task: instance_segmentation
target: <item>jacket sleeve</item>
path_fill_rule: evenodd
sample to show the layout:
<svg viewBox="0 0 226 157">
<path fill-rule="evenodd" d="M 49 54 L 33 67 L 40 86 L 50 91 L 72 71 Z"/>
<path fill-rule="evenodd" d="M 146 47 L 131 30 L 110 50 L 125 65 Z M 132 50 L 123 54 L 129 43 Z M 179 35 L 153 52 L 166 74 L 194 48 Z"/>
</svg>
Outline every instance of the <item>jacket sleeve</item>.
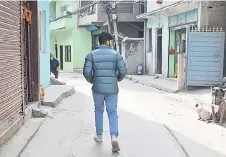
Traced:
<svg viewBox="0 0 226 157">
<path fill-rule="evenodd" d="M 118 77 L 117 75 L 118 81 L 122 81 L 126 75 L 127 71 L 126 65 L 124 60 L 122 56 L 120 55 L 122 54 L 117 53 L 117 63 Z"/>
<path fill-rule="evenodd" d="M 93 67 L 92 54 L 90 53 L 86 56 L 84 65 L 83 70 L 83 74 L 85 78 L 89 83 L 93 83 L 93 70 L 91 69 L 93 69 L 92 65 Z"/>
</svg>

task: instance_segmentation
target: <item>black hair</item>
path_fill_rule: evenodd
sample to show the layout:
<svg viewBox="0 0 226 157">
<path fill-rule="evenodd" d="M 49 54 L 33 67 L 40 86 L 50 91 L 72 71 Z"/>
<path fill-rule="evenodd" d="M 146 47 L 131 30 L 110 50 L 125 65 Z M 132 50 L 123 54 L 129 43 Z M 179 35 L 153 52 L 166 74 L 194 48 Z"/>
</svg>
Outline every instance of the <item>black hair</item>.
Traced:
<svg viewBox="0 0 226 157">
<path fill-rule="evenodd" d="M 107 41 L 112 40 L 113 40 L 113 37 L 110 33 L 106 32 L 102 32 L 99 37 L 99 41 L 100 45 L 105 44 Z"/>
</svg>

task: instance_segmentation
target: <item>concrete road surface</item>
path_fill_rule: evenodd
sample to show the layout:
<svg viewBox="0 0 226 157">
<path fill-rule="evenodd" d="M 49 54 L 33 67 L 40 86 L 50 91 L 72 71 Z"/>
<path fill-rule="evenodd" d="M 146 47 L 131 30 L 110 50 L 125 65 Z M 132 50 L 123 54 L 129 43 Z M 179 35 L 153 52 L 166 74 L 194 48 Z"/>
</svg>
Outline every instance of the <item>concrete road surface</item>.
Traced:
<svg viewBox="0 0 226 157">
<path fill-rule="evenodd" d="M 184 100 L 179 95 L 165 93 L 152 88 L 146 87 L 126 80 L 120 83 L 120 88 L 118 109 L 119 113 L 119 125 L 120 135 L 119 139 L 121 152 L 117 154 L 112 154 L 111 149 L 108 122 L 106 113 L 105 112 L 104 133 L 104 142 L 100 144 L 95 143 L 93 139 L 95 134 L 94 113 L 94 108 L 91 94 L 91 86 L 83 79 L 81 75 L 62 73 L 60 79 L 65 81 L 67 84 L 75 86 L 76 94 L 64 100 L 57 108 L 53 109 L 53 118 L 48 118 L 34 138 L 28 145 L 20 157 L 110 157 L 114 156 L 121 157 L 224 157 L 226 153 L 225 148 L 226 134 L 225 129 L 215 125 L 210 124 L 208 125 L 197 120 L 196 114 L 194 111 L 192 101 Z"/>
</svg>

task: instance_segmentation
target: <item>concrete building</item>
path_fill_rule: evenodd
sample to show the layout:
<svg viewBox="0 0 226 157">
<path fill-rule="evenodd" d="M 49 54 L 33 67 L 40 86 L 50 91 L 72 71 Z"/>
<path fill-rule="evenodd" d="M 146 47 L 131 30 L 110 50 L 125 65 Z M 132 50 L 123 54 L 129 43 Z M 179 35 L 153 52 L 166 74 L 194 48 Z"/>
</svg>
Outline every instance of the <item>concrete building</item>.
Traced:
<svg viewBox="0 0 226 157">
<path fill-rule="evenodd" d="M 144 2 L 140 2 L 136 3 L 131 1 L 121 1 L 121 2 L 117 4 L 117 8 L 118 24 L 117 26 L 119 34 L 119 37 L 143 38 L 143 19 L 136 19 L 136 16 L 145 12 L 146 8 Z M 82 27 L 87 29 L 91 32 L 92 36 L 92 42 L 93 48 L 92 46 L 93 50 L 97 44 L 98 46 L 98 36 L 102 31 L 106 31 L 108 30 L 107 17 L 106 13 L 104 12 L 104 8 L 103 4 L 97 3 L 93 0 L 94 1 L 87 1 L 79 0 L 78 3 L 80 10 L 78 16 L 78 26 L 82 28 Z"/>
<path fill-rule="evenodd" d="M 147 72 L 149 75 L 160 74 L 164 77 L 174 77 L 174 69 L 177 62 L 177 55 L 175 54 L 175 58 L 169 60 L 169 51 L 170 35 L 171 37 L 171 44 L 175 50 L 175 39 L 173 39 L 175 36 L 175 30 L 180 30 L 184 33 L 184 28 L 191 24 L 197 24 L 198 20 L 197 8 L 199 3 L 193 2 L 173 1 L 165 1 L 161 3 L 153 1 L 147 1 L 147 13 L 138 16 L 138 18 L 146 18 L 146 54 Z M 185 22 L 177 23 L 176 18 L 177 20 L 178 13 L 185 17 L 185 15 L 180 13 L 186 13 L 188 10 L 191 15 L 190 17 L 194 19 L 189 19 Z M 181 26 L 172 29 L 171 27 L 175 27 L 176 26 Z M 171 23 L 171 19 L 174 20 Z M 169 73 L 169 69 L 171 70 Z"/>
<path fill-rule="evenodd" d="M 202 1 L 187 1 L 183 0 L 171 1 L 166 1 L 159 0 L 155 1 L 147 1 L 147 13 L 142 14 L 136 17 L 139 18 L 145 19 L 145 56 L 147 75 L 159 75 L 164 78 L 170 77 L 171 78 L 177 78 L 180 70 L 183 71 L 183 83 L 188 82 L 188 74 L 190 69 L 188 64 L 192 59 L 187 51 L 192 51 L 191 47 L 188 43 L 190 39 L 189 34 L 192 30 L 191 29 L 197 28 L 201 32 L 208 32 L 206 28 L 213 27 L 218 28 L 222 27 L 225 32 L 225 26 L 224 22 L 226 17 L 224 13 L 225 13 L 225 2 L 218 2 L 210 1 L 212 2 Z M 199 81 L 202 77 L 204 83 L 210 76 L 205 75 L 198 77 Z M 200 66 L 193 67 L 193 71 L 202 71 L 207 65 L 201 69 L 196 68 Z M 219 66 L 222 67 L 223 61 L 219 58 Z M 181 55 L 183 55 L 182 60 L 180 65 L 179 57 Z M 207 81 L 205 85 L 215 84 Z M 204 43 L 201 43 L 208 47 L 208 42 Z M 210 62 L 209 65 L 214 66 L 215 63 Z M 223 77 L 220 70 L 218 76 Z M 206 73 L 210 74 L 209 68 Z M 200 36 L 203 33 L 199 33 Z M 184 65 L 181 65 L 183 61 Z"/>
<path fill-rule="evenodd" d="M 90 52 L 92 47 L 91 44 L 92 44 L 91 39 L 91 33 L 85 28 L 83 28 L 77 27 L 77 15 L 68 16 L 64 18 L 59 18 L 65 15 L 69 12 L 75 12 L 77 9 L 77 1 L 71 1 L 73 0 L 69 1 L 51 1 L 50 4 L 50 52 L 53 53 L 60 63 L 60 69 L 64 71 L 71 72 L 75 69 L 80 69 L 83 67 L 84 61 L 85 56 Z"/>
<path fill-rule="evenodd" d="M 50 86 L 50 47 L 50 41 L 49 22 L 49 1 L 39 1 L 39 40 L 40 46 L 39 44 L 40 50 L 40 84 L 44 86 L 45 88 L 49 86 Z"/>
</svg>

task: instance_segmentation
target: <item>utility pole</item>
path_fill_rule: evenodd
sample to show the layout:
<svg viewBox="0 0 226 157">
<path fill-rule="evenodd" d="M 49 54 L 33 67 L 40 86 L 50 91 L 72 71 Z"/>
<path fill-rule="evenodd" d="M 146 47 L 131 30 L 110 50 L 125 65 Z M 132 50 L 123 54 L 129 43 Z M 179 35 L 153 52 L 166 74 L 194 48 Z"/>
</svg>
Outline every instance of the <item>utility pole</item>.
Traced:
<svg viewBox="0 0 226 157">
<path fill-rule="evenodd" d="M 104 8 L 107 15 L 108 31 L 109 33 L 114 34 L 115 38 L 116 50 L 118 51 L 120 50 L 119 41 L 118 35 L 117 24 L 117 20 L 118 20 L 116 12 L 117 2 L 107 1 L 102 1 L 102 4 L 104 4 L 105 8 Z"/>
<path fill-rule="evenodd" d="M 112 22 L 111 10 L 112 12 L 111 7 L 111 2 L 109 1 L 100 1 L 103 7 L 103 8 L 106 13 L 107 17 L 108 31 L 109 33 L 113 33 L 112 28 L 113 28 L 112 25 L 111 20 Z"/>
<path fill-rule="evenodd" d="M 116 46 L 116 50 L 119 51 L 120 51 L 119 39 L 118 35 L 117 24 L 117 20 L 118 20 L 116 8 L 117 8 L 117 4 L 118 3 L 114 2 L 112 4 L 112 13 L 111 11 L 112 15 L 112 19 L 114 31 Z"/>
</svg>

